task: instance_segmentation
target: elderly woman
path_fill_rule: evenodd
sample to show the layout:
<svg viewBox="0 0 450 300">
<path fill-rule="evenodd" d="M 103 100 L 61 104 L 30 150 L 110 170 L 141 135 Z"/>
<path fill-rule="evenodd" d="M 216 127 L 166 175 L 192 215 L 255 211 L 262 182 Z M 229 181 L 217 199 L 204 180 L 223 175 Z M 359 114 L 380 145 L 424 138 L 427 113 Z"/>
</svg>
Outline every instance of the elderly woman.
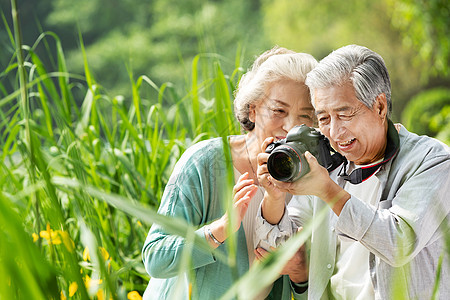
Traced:
<svg viewBox="0 0 450 300">
<path fill-rule="evenodd" d="M 227 254 L 226 240 L 229 236 L 229 216 L 226 210 L 226 201 L 232 201 L 238 221 L 232 226 L 236 238 L 237 246 L 236 251 L 237 275 L 227 264 L 217 260 L 211 252 L 206 252 L 195 247 L 191 251 L 191 267 L 190 278 L 179 276 L 183 251 L 186 245 L 185 238 L 166 233 L 159 225 L 155 224 L 151 228 L 142 251 L 145 267 L 151 278 L 143 299 L 173 299 L 175 292 L 180 292 L 179 285 L 184 299 L 188 298 L 191 292 L 191 298 L 218 299 L 230 288 L 236 278 L 246 273 L 255 259 L 253 235 L 255 217 L 264 194 L 263 188 L 259 186 L 256 174 L 257 164 L 257 154 L 261 152 L 261 145 L 267 137 L 284 138 L 292 127 L 299 124 L 313 125 L 315 117 L 308 90 L 304 82 L 307 74 L 318 63 L 310 54 L 296 53 L 284 48 L 276 47 L 267 51 L 257 58 L 252 67 L 241 79 L 235 98 L 235 114 L 246 134 L 227 137 L 234 170 L 235 185 L 233 191 L 233 198 L 225 201 L 227 176 L 226 156 L 222 138 L 217 138 L 200 142 L 186 150 L 177 164 L 166 187 L 159 210 L 160 214 L 181 218 L 198 227 L 196 234 L 205 239 L 211 247 Z M 292 295 L 291 290 L 295 294 L 296 283 L 307 281 L 307 272 L 299 272 L 300 268 L 285 269 L 286 276 L 282 276 L 270 287 L 261 294 L 259 298 L 291 299 Z M 189 284 L 193 288 L 188 291 Z"/>
</svg>

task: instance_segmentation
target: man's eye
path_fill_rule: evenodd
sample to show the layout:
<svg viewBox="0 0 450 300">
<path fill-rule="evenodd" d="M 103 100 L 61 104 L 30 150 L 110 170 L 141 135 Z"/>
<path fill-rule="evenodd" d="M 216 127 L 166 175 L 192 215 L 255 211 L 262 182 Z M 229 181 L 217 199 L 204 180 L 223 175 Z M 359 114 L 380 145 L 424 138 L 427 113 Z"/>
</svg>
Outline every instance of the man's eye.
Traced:
<svg viewBox="0 0 450 300">
<path fill-rule="evenodd" d="M 339 118 L 342 120 L 350 120 L 352 117 L 352 115 L 339 115 Z"/>
<path fill-rule="evenodd" d="M 300 115 L 299 118 L 302 119 L 306 119 L 311 120 L 312 118 L 312 116 L 308 115 Z"/>
</svg>

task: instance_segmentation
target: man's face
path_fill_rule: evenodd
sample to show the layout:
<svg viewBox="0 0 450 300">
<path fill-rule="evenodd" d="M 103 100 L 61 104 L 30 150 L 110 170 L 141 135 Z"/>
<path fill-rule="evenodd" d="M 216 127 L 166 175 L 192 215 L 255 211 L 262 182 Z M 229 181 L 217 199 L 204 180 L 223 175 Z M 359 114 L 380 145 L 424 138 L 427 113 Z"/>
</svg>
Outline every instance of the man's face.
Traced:
<svg viewBox="0 0 450 300">
<path fill-rule="evenodd" d="M 386 117 L 387 109 L 385 94 L 380 94 L 377 98 L 375 105 L 370 109 L 357 99 L 354 88 L 351 82 L 341 86 L 335 86 L 324 88 L 315 89 L 314 94 L 314 100 L 317 118 L 321 132 L 328 137 L 332 146 L 349 160 L 359 165 L 369 164 L 383 158 L 386 145 L 387 123 Z"/>
</svg>

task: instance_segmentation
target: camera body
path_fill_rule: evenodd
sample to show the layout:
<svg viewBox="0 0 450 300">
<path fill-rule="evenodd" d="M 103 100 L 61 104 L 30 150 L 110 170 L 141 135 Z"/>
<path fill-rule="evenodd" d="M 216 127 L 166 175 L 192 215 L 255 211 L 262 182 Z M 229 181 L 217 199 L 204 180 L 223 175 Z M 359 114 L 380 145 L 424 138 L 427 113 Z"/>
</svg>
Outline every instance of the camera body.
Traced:
<svg viewBox="0 0 450 300">
<path fill-rule="evenodd" d="M 309 165 L 304 155 L 307 150 L 318 159 L 319 164 L 326 168 L 330 173 L 346 159 L 331 147 L 327 138 L 314 128 L 302 124 L 294 127 L 288 133 L 286 138 L 272 143 L 267 146 L 265 152 L 270 153 L 267 164 L 270 175 L 277 180 L 287 182 L 294 182 L 306 174 L 310 171 Z"/>
</svg>

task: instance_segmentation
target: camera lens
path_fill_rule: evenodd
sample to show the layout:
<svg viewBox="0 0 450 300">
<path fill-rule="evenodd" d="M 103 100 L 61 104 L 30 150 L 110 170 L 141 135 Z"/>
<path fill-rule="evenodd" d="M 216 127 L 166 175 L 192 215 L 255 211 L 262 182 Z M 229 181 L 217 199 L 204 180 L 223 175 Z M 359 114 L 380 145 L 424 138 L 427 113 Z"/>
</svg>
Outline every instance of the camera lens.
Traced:
<svg viewBox="0 0 450 300">
<path fill-rule="evenodd" d="M 271 154 L 268 159 L 268 170 L 272 177 L 280 181 L 288 182 L 292 182 L 296 180 L 305 174 L 309 171 L 309 167 L 306 161 L 303 157 L 301 149 L 294 149 L 297 147 L 291 147 L 287 145 L 283 145 L 276 148 Z"/>
<path fill-rule="evenodd" d="M 273 154 L 271 167 L 270 168 L 273 174 L 272 175 L 275 179 L 280 180 L 287 179 L 291 177 L 294 169 L 295 168 L 293 160 L 289 154 L 284 152 L 278 152 Z"/>
</svg>

